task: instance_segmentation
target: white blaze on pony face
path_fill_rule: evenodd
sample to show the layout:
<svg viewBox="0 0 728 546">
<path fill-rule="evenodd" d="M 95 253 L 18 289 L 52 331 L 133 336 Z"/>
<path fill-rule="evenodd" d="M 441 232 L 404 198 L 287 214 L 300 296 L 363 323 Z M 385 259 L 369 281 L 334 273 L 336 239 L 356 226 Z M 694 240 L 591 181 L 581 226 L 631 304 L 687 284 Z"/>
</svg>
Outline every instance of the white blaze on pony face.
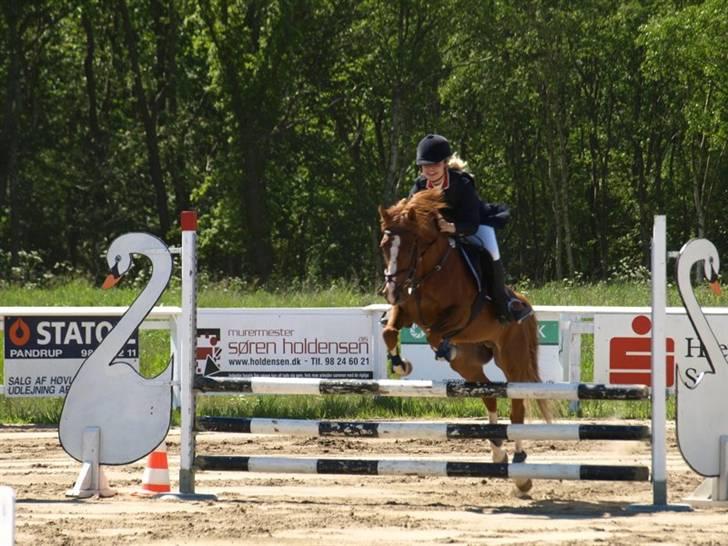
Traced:
<svg viewBox="0 0 728 546">
<path fill-rule="evenodd" d="M 386 298 L 389 303 L 393 305 L 396 303 L 396 293 L 395 295 L 396 285 L 395 278 L 397 271 L 397 266 L 400 243 L 400 237 L 397 235 L 392 235 L 389 250 L 389 258 L 386 271 L 385 272 L 386 294 Z"/>
</svg>

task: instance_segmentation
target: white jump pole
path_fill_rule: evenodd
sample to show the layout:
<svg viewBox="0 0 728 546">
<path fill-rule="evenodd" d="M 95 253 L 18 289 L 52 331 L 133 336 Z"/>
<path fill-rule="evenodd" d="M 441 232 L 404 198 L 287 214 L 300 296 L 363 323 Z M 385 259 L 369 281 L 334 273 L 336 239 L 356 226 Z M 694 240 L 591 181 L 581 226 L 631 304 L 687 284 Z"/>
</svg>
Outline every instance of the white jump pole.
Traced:
<svg viewBox="0 0 728 546">
<path fill-rule="evenodd" d="M 652 438 L 652 461 L 653 505 L 667 506 L 666 438 L 666 263 L 667 258 L 666 243 L 666 219 L 663 214 L 654 217 L 652 244 L 651 270 L 652 280 L 652 327 L 651 348 L 652 360 L 651 364 L 652 418 L 651 422 Z"/>
<path fill-rule="evenodd" d="M 180 409 L 181 413 L 179 490 L 182 495 L 195 495 L 194 461 L 195 449 L 195 436 L 193 428 L 196 412 L 195 394 L 193 390 L 193 383 L 196 363 L 197 313 L 197 284 L 196 280 L 197 270 L 196 242 L 197 236 L 197 214 L 193 211 L 183 211 L 180 218 L 182 238 L 181 275 L 182 276 L 181 289 L 182 311 L 180 329 Z"/>
</svg>

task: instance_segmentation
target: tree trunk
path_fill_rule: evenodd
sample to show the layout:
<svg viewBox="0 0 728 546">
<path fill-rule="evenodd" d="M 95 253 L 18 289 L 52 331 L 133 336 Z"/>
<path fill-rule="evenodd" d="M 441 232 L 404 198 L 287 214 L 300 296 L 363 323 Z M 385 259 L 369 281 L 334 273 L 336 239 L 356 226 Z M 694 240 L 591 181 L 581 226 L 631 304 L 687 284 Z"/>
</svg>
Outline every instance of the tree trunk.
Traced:
<svg viewBox="0 0 728 546">
<path fill-rule="evenodd" d="M 564 121 L 565 113 L 563 110 L 563 101 L 559 101 L 559 107 L 554 114 L 556 125 L 558 148 L 558 165 L 559 169 L 557 196 L 562 217 L 562 223 L 564 242 L 568 272 L 569 277 L 575 273 L 575 264 L 573 254 L 573 249 L 569 206 L 570 188 L 570 177 L 568 161 L 568 147 L 566 129 Z"/>
<path fill-rule="evenodd" d="M 563 234 L 564 230 L 563 225 L 563 217 L 561 209 L 561 202 L 559 198 L 559 192 L 557 176 L 555 172 L 555 166 L 557 162 L 555 146 L 552 138 L 548 138 L 546 143 L 548 156 L 548 162 L 547 177 L 552 190 L 552 208 L 554 220 L 554 247 L 554 263 L 556 278 L 560 280 L 564 278 L 562 262 Z"/>
<path fill-rule="evenodd" d="M 242 193 L 245 201 L 246 223 L 249 235 L 249 243 L 252 256 L 254 273 L 262 280 L 267 280 L 273 269 L 273 255 L 270 224 L 267 201 L 267 193 L 264 176 L 267 159 L 265 152 L 256 147 L 243 145 L 240 152 L 244 162 L 244 179 L 241 183 Z M 249 142 L 253 140 L 245 135 L 245 130 L 241 128 L 241 142 Z"/>
<path fill-rule="evenodd" d="M 126 43 L 128 48 L 133 78 L 133 92 L 136 100 L 138 113 L 141 119 L 145 133 L 145 143 L 147 148 L 149 173 L 155 193 L 157 214 L 159 219 L 161 235 L 165 236 L 170 228 L 170 220 L 167 191 L 164 183 L 162 171 L 157 130 L 157 106 L 155 100 L 147 101 L 142 80 L 137 45 L 138 41 L 130 19 L 126 0 L 117 0 L 117 6 L 122 19 Z"/>
<path fill-rule="evenodd" d="M 156 96 L 157 110 L 160 114 L 159 125 L 175 127 L 175 122 L 178 116 L 177 85 L 177 61 L 178 39 L 180 31 L 180 17 L 174 0 L 168 0 L 166 4 L 159 0 L 151 0 L 150 7 L 152 12 L 154 29 L 156 37 L 156 61 L 155 70 L 157 86 Z M 183 129 L 177 127 L 177 134 L 171 138 L 176 138 L 176 145 L 169 147 L 166 165 L 174 196 L 175 209 L 177 217 L 180 212 L 189 208 L 189 191 L 183 177 L 185 166 L 185 148 L 182 144 L 184 138 Z"/>
<path fill-rule="evenodd" d="M 259 128 L 247 113 L 246 107 L 243 103 L 241 84 L 233 67 L 228 66 L 226 74 L 232 89 L 231 97 L 232 108 L 237 124 L 237 141 L 239 148 L 238 157 L 241 161 L 242 178 L 240 182 L 240 192 L 244 216 L 243 229 L 249 236 L 249 249 L 251 254 L 253 274 L 263 281 L 267 280 L 272 271 L 273 261 L 273 251 L 268 210 L 267 193 L 264 177 L 268 154 L 267 149 L 267 135 L 264 129 Z"/>
<path fill-rule="evenodd" d="M 88 6 L 83 6 L 81 14 L 81 23 L 86 39 L 86 53 L 84 59 L 84 70 L 86 97 L 88 108 L 87 148 L 88 153 L 83 162 L 84 174 L 87 178 L 84 190 L 71 189 L 67 211 L 68 225 L 67 243 L 69 260 L 72 265 L 82 263 L 97 276 L 103 273 L 104 267 L 101 261 L 78 254 L 79 244 L 85 237 L 90 243 L 92 249 L 101 251 L 106 243 L 100 230 L 94 228 L 105 220 L 106 212 L 98 205 L 107 201 L 106 183 L 108 179 L 106 167 L 108 160 L 108 136 L 102 128 L 99 119 L 100 103 L 97 91 L 98 85 L 95 68 L 96 52 L 96 41 L 94 27 L 94 10 Z M 71 220 L 79 208 L 86 210 L 83 221 Z M 91 256 L 97 256 L 96 252 L 90 252 Z"/>
<path fill-rule="evenodd" d="M 230 45 L 230 40 L 237 40 L 238 36 L 229 36 L 227 4 L 221 6 L 219 19 L 222 24 L 222 32 L 218 33 L 216 19 L 208 1 L 200 2 L 202 16 L 215 47 L 229 98 L 236 127 L 235 138 L 238 151 L 235 158 L 240 162 L 241 178 L 238 190 L 241 202 L 242 224 L 243 233 L 248 235 L 248 250 L 253 274 L 262 281 L 267 280 L 272 272 L 273 262 L 273 250 L 265 180 L 265 170 L 268 159 L 268 149 L 273 127 L 261 125 L 260 120 L 272 119 L 270 113 L 260 110 L 267 108 L 264 103 L 257 103 L 258 110 L 248 116 L 250 105 L 245 103 L 244 87 L 242 77 L 238 72 L 237 61 L 233 53 L 236 49 Z M 246 22 L 250 27 L 252 48 L 257 49 L 258 20 L 261 7 L 255 3 L 250 3 L 246 12 Z"/>
<path fill-rule="evenodd" d="M 23 53 L 20 32 L 20 18 L 21 8 L 17 0 L 3 2 L 3 12 L 7 23 L 6 46 L 9 55 L 4 100 L 2 125 L 0 129 L 0 214 L 7 207 L 9 212 L 10 222 L 10 232 L 8 236 L 12 264 L 16 263 L 21 237 L 17 190 L 19 121 L 22 108 L 22 75 L 21 70 Z"/>
</svg>

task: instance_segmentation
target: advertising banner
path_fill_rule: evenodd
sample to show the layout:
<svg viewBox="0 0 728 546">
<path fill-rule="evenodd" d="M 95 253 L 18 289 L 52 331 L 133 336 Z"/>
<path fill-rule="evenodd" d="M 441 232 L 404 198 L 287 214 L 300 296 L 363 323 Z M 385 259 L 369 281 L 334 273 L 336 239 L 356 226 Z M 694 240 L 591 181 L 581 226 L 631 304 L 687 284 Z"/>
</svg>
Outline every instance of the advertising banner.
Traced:
<svg viewBox="0 0 728 546">
<path fill-rule="evenodd" d="M 197 373 L 212 376 L 218 375 L 374 379 L 375 361 L 375 347 L 373 336 L 372 316 L 357 308 L 313 308 L 303 309 L 287 308 L 283 309 L 199 309 L 198 317 Z"/>
<path fill-rule="evenodd" d="M 599 383 L 638 384 L 651 385 L 651 317 L 647 314 L 596 314 L 594 320 L 594 381 Z M 687 316 L 687 314 L 668 314 L 666 318 L 666 359 L 667 387 L 674 388 L 675 382 L 675 367 L 678 363 L 682 369 L 705 366 L 706 353 Z M 706 315 L 708 322 L 715 333 L 725 355 L 728 342 L 728 315 Z"/>
<path fill-rule="evenodd" d="M 118 322 L 121 317 L 77 316 L 5 316 L 4 321 L 4 380 L 6 396 L 23 397 L 64 396 L 81 364 L 100 344 Z M 129 340 L 114 361 L 127 363 L 139 370 L 139 354 L 138 331 L 135 330 Z"/>
</svg>

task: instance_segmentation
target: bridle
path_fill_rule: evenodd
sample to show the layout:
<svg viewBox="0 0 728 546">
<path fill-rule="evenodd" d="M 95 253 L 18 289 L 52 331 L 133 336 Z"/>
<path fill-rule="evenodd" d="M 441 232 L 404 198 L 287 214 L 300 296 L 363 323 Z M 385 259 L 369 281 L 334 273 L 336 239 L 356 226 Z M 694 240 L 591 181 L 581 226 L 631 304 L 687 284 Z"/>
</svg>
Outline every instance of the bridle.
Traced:
<svg viewBox="0 0 728 546">
<path fill-rule="evenodd" d="M 401 271 L 397 271 L 392 274 L 385 273 L 385 284 L 381 292 L 385 292 L 388 284 L 394 283 L 394 293 L 399 294 L 402 290 L 406 290 L 409 296 L 416 292 L 423 282 L 433 275 L 441 271 L 451 252 L 455 245 L 454 240 L 449 239 L 447 247 L 435 266 L 418 278 L 416 273 L 422 260 L 429 250 L 437 241 L 437 237 L 427 243 L 420 252 L 420 239 L 415 236 L 415 245 L 413 245 L 410 255 L 409 263 L 407 268 Z M 385 237 L 390 237 L 396 235 L 400 236 L 404 229 L 396 230 L 392 228 L 388 228 L 383 231 Z M 399 285 L 396 279 L 402 275 L 406 275 L 405 279 Z"/>
</svg>

